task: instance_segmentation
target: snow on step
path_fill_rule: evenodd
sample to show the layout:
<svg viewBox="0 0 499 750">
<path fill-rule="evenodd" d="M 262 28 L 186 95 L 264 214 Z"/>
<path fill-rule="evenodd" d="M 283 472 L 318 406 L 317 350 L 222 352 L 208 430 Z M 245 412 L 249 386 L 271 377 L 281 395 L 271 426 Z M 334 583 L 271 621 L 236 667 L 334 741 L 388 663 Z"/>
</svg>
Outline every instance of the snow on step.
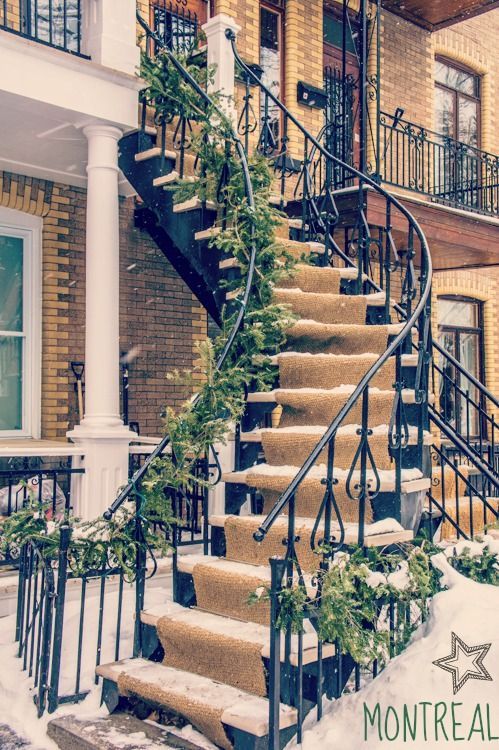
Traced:
<svg viewBox="0 0 499 750">
<path fill-rule="evenodd" d="M 384 546 L 388 544 L 409 541 L 413 538 L 413 531 L 404 529 L 395 519 L 387 518 L 364 526 L 365 547 Z M 358 523 L 345 523 L 345 544 L 357 544 L 358 538 Z M 305 527 L 312 532 L 316 522 L 314 518 L 296 516 L 295 523 L 297 528 Z M 249 516 L 236 516 L 240 522 L 253 526 L 257 522 L 260 526 L 267 517 L 263 516 L 253 515 Z M 209 517 L 209 523 L 214 526 L 223 528 L 227 520 L 234 516 L 228 515 L 214 515 Z M 283 533 L 287 533 L 288 523 L 288 517 L 283 515 L 278 517 L 274 525 L 283 528 Z M 338 523 L 333 521 L 331 525 L 331 532 L 340 534 L 340 529 Z M 319 531 L 324 528 L 323 522 L 319 527 Z"/>
<path fill-rule="evenodd" d="M 161 147 L 154 147 L 147 150 L 140 152 L 135 155 L 135 161 L 140 162 L 159 157 L 161 157 Z M 176 159 L 177 155 L 175 151 L 167 150 L 165 148 L 164 153 L 165 158 Z"/>
<path fill-rule="evenodd" d="M 194 176 L 185 176 L 181 178 L 178 172 L 174 170 L 168 174 L 158 177 L 153 180 L 153 187 L 167 187 L 168 185 L 176 183 L 180 181 L 189 182 L 194 182 L 198 180 L 198 177 Z"/>
<path fill-rule="evenodd" d="M 279 466 L 261 463 L 242 471 L 225 473 L 222 477 L 222 482 L 231 483 L 246 484 L 249 474 L 287 477 L 290 483 L 302 468 L 297 466 Z M 402 493 L 409 493 L 428 489 L 431 484 L 431 480 L 423 477 L 422 472 L 416 468 L 410 468 L 401 470 Z M 395 470 L 378 470 L 378 474 L 380 482 L 380 491 L 385 492 L 395 491 Z M 312 467 L 307 474 L 307 478 L 320 480 L 326 478 L 327 470 L 323 463 Z M 347 481 L 349 470 L 335 468 L 334 475 L 335 479 Z M 372 470 L 368 470 L 366 475 L 367 481 L 373 481 L 375 477 Z M 360 471 L 354 471 L 352 477 L 354 481 L 360 481 Z"/>
<path fill-rule="evenodd" d="M 274 434 L 316 435 L 318 439 L 325 433 L 330 425 L 313 425 L 301 426 L 294 426 L 271 428 L 256 428 L 249 432 L 240 432 L 240 438 L 242 442 L 246 442 L 257 443 L 261 442 L 262 435 L 267 433 Z M 336 432 L 336 437 L 341 439 L 342 436 L 348 436 L 360 434 L 361 425 L 357 424 L 346 424 L 338 428 Z M 370 428 L 373 437 L 378 436 L 384 436 L 388 439 L 389 426 L 385 425 L 377 425 Z M 418 441 L 418 428 L 415 426 L 409 426 L 408 430 L 409 436 L 408 445 L 416 445 Z M 433 445 L 433 437 L 429 431 L 424 431 L 423 436 L 423 445 Z"/>
<path fill-rule="evenodd" d="M 257 392 L 249 393 L 247 399 L 248 403 L 277 403 L 277 397 L 279 393 L 290 393 L 305 396 L 320 394 L 326 396 L 348 396 L 352 394 L 357 386 L 353 385 L 343 385 L 332 389 L 309 388 L 287 389 L 276 389 L 265 392 Z M 402 399 L 405 404 L 414 404 L 416 397 L 414 389 L 403 389 L 402 394 Z M 369 394 L 384 394 L 394 396 L 394 390 L 383 390 L 376 387 L 369 387 Z M 429 395 L 434 400 L 433 393 Z"/>
<path fill-rule="evenodd" d="M 261 645 L 263 658 L 270 658 L 270 634 L 268 626 L 233 619 L 194 608 L 186 608 L 178 605 L 174 608 L 169 603 L 141 613 L 142 622 L 155 626 L 160 618 L 164 616 L 175 621 L 195 628 L 199 628 L 216 634 L 225 637 Z M 307 621 L 309 631 L 303 635 L 303 663 L 307 664 L 317 660 L 317 635 L 312 625 Z M 291 652 L 290 656 L 291 664 L 298 665 L 298 637 L 293 635 L 291 641 Z M 335 649 L 333 644 L 323 644 L 323 657 L 327 658 L 335 655 Z M 284 640 L 281 644 L 281 659 L 284 660 Z"/>
<path fill-rule="evenodd" d="M 97 667 L 97 675 L 117 683 L 119 676 L 124 673 L 136 681 L 148 685 L 157 686 L 158 690 L 166 690 L 182 698 L 186 698 L 222 712 L 221 719 L 222 723 L 258 737 L 263 737 L 268 734 L 269 703 L 267 699 L 258 697 L 210 679 L 142 659 L 129 659 Z M 280 703 L 280 727 L 285 728 L 297 724 L 297 710 L 289 706 Z"/>
<path fill-rule="evenodd" d="M 201 230 L 195 233 L 194 237 L 196 241 L 201 241 L 208 240 L 219 234 L 222 231 L 220 227 L 213 226 L 205 230 Z M 235 260 L 234 258 L 229 260 Z"/>
<path fill-rule="evenodd" d="M 199 209 L 203 208 L 203 203 L 198 196 L 193 196 L 192 198 L 183 202 L 175 204 L 173 207 L 173 213 L 181 213 Z M 216 210 L 216 204 L 212 201 L 206 201 L 205 207 L 210 210 Z"/>
</svg>

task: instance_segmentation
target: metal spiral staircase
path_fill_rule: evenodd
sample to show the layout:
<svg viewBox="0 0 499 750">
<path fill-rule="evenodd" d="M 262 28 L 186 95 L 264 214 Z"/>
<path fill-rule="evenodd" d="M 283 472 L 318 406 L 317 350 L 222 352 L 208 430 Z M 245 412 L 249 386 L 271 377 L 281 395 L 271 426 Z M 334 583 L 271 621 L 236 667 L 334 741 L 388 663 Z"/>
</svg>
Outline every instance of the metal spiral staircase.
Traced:
<svg viewBox="0 0 499 750">
<path fill-rule="evenodd" d="M 237 129 L 226 142 L 240 163 L 248 206 L 254 201 L 248 155 L 254 149 L 267 158 L 275 174 L 271 200 L 282 211 L 277 238 L 297 260 L 294 275 L 275 288 L 275 301 L 289 306 L 298 319 L 288 332 L 286 347 L 273 358 L 278 373 L 273 391 L 248 393 L 244 418 L 235 428 L 235 465 L 220 467 L 214 449 L 205 457 L 200 478 L 218 473 L 225 486 L 225 513 L 213 516 L 205 489 L 193 498 L 179 492 L 177 508 L 188 505 L 188 523 L 174 532 L 173 582 L 174 600 L 159 611 L 144 611 L 139 595 L 136 658 L 98 667 L 105 701 L 111 712 L 125 703 L 143 717 L 154 709 L 193 724 L 221 748 L 281 748 L 296 734 L 300 742 L 304 717 L 313 707 L 321 719 L 322 696 L 340 697 L 348 681 L 358 689 L 361 669 L 337 644 L 318 640 L 316 619 L 320 604 L 320 571 L 326 572 L 340 549 L 377 547 L 382 550 L 412 539 L 421 530 L 433 535 L 469 537 L 497 519 L 498 476 L 492 459 L 443 414 L 431 394 L 432 379 L 450 378 L 448 366 L 461 367 L 430 338 L 432 257 L 422 229 L 402 203 L 370 179 L 326 150 L 327 134 L 313 137 L 243 62 L 232 39 L 234 54 L 244 88 Z M 216 204 L 196 197 L 178 204 L 173 187 L 184 180 L 197 181 L 204 167 L 190 150 L 189 132 L 194 125 L 179 111 L 169 124 L 163 120 L 150 128 L 144 103 L 142 128 L 121 141 L 120 166 L 142 200 L 137 217 L 216 322 L 225 304 L 239 311 L 216 367 L 222 368 L 241 331 L 257 264 L 256 244 L 250 247 L 246 275 L 233 257 L 221 255 L 209 242 L 224 223 L 224 175 L 220 179 Z M 311 606 L 303 634 L 281 633 L 278 623 L 281 590 L 301 586 Z M 153 461 L 168 450 L 168 434 L 106 512 L 108 518 L 133 496 Z M 466 408 L 482 410 L 492 442 L 496 422 L 484 403 L 494 399 L 478 381 Z M 207 94 L 169 50 L 161 53 L 198 95 L 200 106 L 214 107 Z M 373 227 L 366 219 L 363 200 L 370 189 L 384 197 L 384 213 Z M 150 52 L 163 48 L 161 42 L 140 18 Z M 389 624 L 395 642 L 403 613 L 390 611 Z M 393 215 L 404 217 L 404 239 L 394 238 Z M 259 91 L 261 117 L 254 117 L 251 106 L 253 89 Z M 249 606 L 249 595 L 268 588 L 270 595 Z M 441 434 L 458 452 L 451 458 L 443 446 Z M 201 554 L 184 554 L 194 543 L 201 545 Z"/>
</svg>

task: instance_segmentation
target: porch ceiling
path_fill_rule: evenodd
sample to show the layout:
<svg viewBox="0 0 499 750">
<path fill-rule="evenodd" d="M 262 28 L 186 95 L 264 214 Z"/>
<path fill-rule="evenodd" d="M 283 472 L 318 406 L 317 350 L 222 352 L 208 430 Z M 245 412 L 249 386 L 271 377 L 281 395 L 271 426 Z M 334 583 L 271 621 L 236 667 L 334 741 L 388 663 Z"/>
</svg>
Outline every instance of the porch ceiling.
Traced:
<svg viewBox="0 0 499 750">
<path fill-rule="evenodd" d="M 383 0 L 383 7 L 388 10 L 430 31 L 435 31 L 441 28 L 455 24 L 499 7 L 499 0 Z"/>
</svg>

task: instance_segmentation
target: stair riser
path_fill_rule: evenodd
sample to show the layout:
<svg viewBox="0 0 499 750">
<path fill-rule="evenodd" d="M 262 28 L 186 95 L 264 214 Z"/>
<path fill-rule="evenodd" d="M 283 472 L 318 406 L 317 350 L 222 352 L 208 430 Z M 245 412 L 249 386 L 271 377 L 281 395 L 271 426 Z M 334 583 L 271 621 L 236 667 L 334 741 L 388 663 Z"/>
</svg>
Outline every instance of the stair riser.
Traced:
<svg viewBox="0 0 499 750">
<path fill-rule="evenodd" d="M 415 534 L 419 527 L 424 505 L 424 501 L 426 496 L 426 490 L 398 495 L 394 492 L 380 492 L 373 502 L 373 516 L 374 522 L 388 518 L 392 518 L 396 520 L 406 529 L 413 530 Z"/>
</svg>

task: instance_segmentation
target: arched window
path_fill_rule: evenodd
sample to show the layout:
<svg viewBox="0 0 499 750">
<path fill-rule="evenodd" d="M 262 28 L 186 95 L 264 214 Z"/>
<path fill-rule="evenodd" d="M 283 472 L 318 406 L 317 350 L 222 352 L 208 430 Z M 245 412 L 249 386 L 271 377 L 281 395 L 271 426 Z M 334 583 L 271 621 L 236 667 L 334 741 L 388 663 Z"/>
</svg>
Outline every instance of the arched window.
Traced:
<svg viewBox="0 0 499 750">
<path fill-rule="evenodd" d="M 438 298 L 438 336 L 440 345 L 447 351 L 469 372 L 477 379 L 484 383 L 483 326 L 483 303 L 475 299 L 463 296 L 446 295 Z M 473 436 L 479 434 L 479 427 L 476 410 L 467 403 L 469 398 L 476 403 L 478 396 L 477 390 L 473 383 L 448 362 L 441 362 L 443 373 L 440 382 L 440 408 L 446 420 L 450 422 L 463 434 Z"/>
</svg>

